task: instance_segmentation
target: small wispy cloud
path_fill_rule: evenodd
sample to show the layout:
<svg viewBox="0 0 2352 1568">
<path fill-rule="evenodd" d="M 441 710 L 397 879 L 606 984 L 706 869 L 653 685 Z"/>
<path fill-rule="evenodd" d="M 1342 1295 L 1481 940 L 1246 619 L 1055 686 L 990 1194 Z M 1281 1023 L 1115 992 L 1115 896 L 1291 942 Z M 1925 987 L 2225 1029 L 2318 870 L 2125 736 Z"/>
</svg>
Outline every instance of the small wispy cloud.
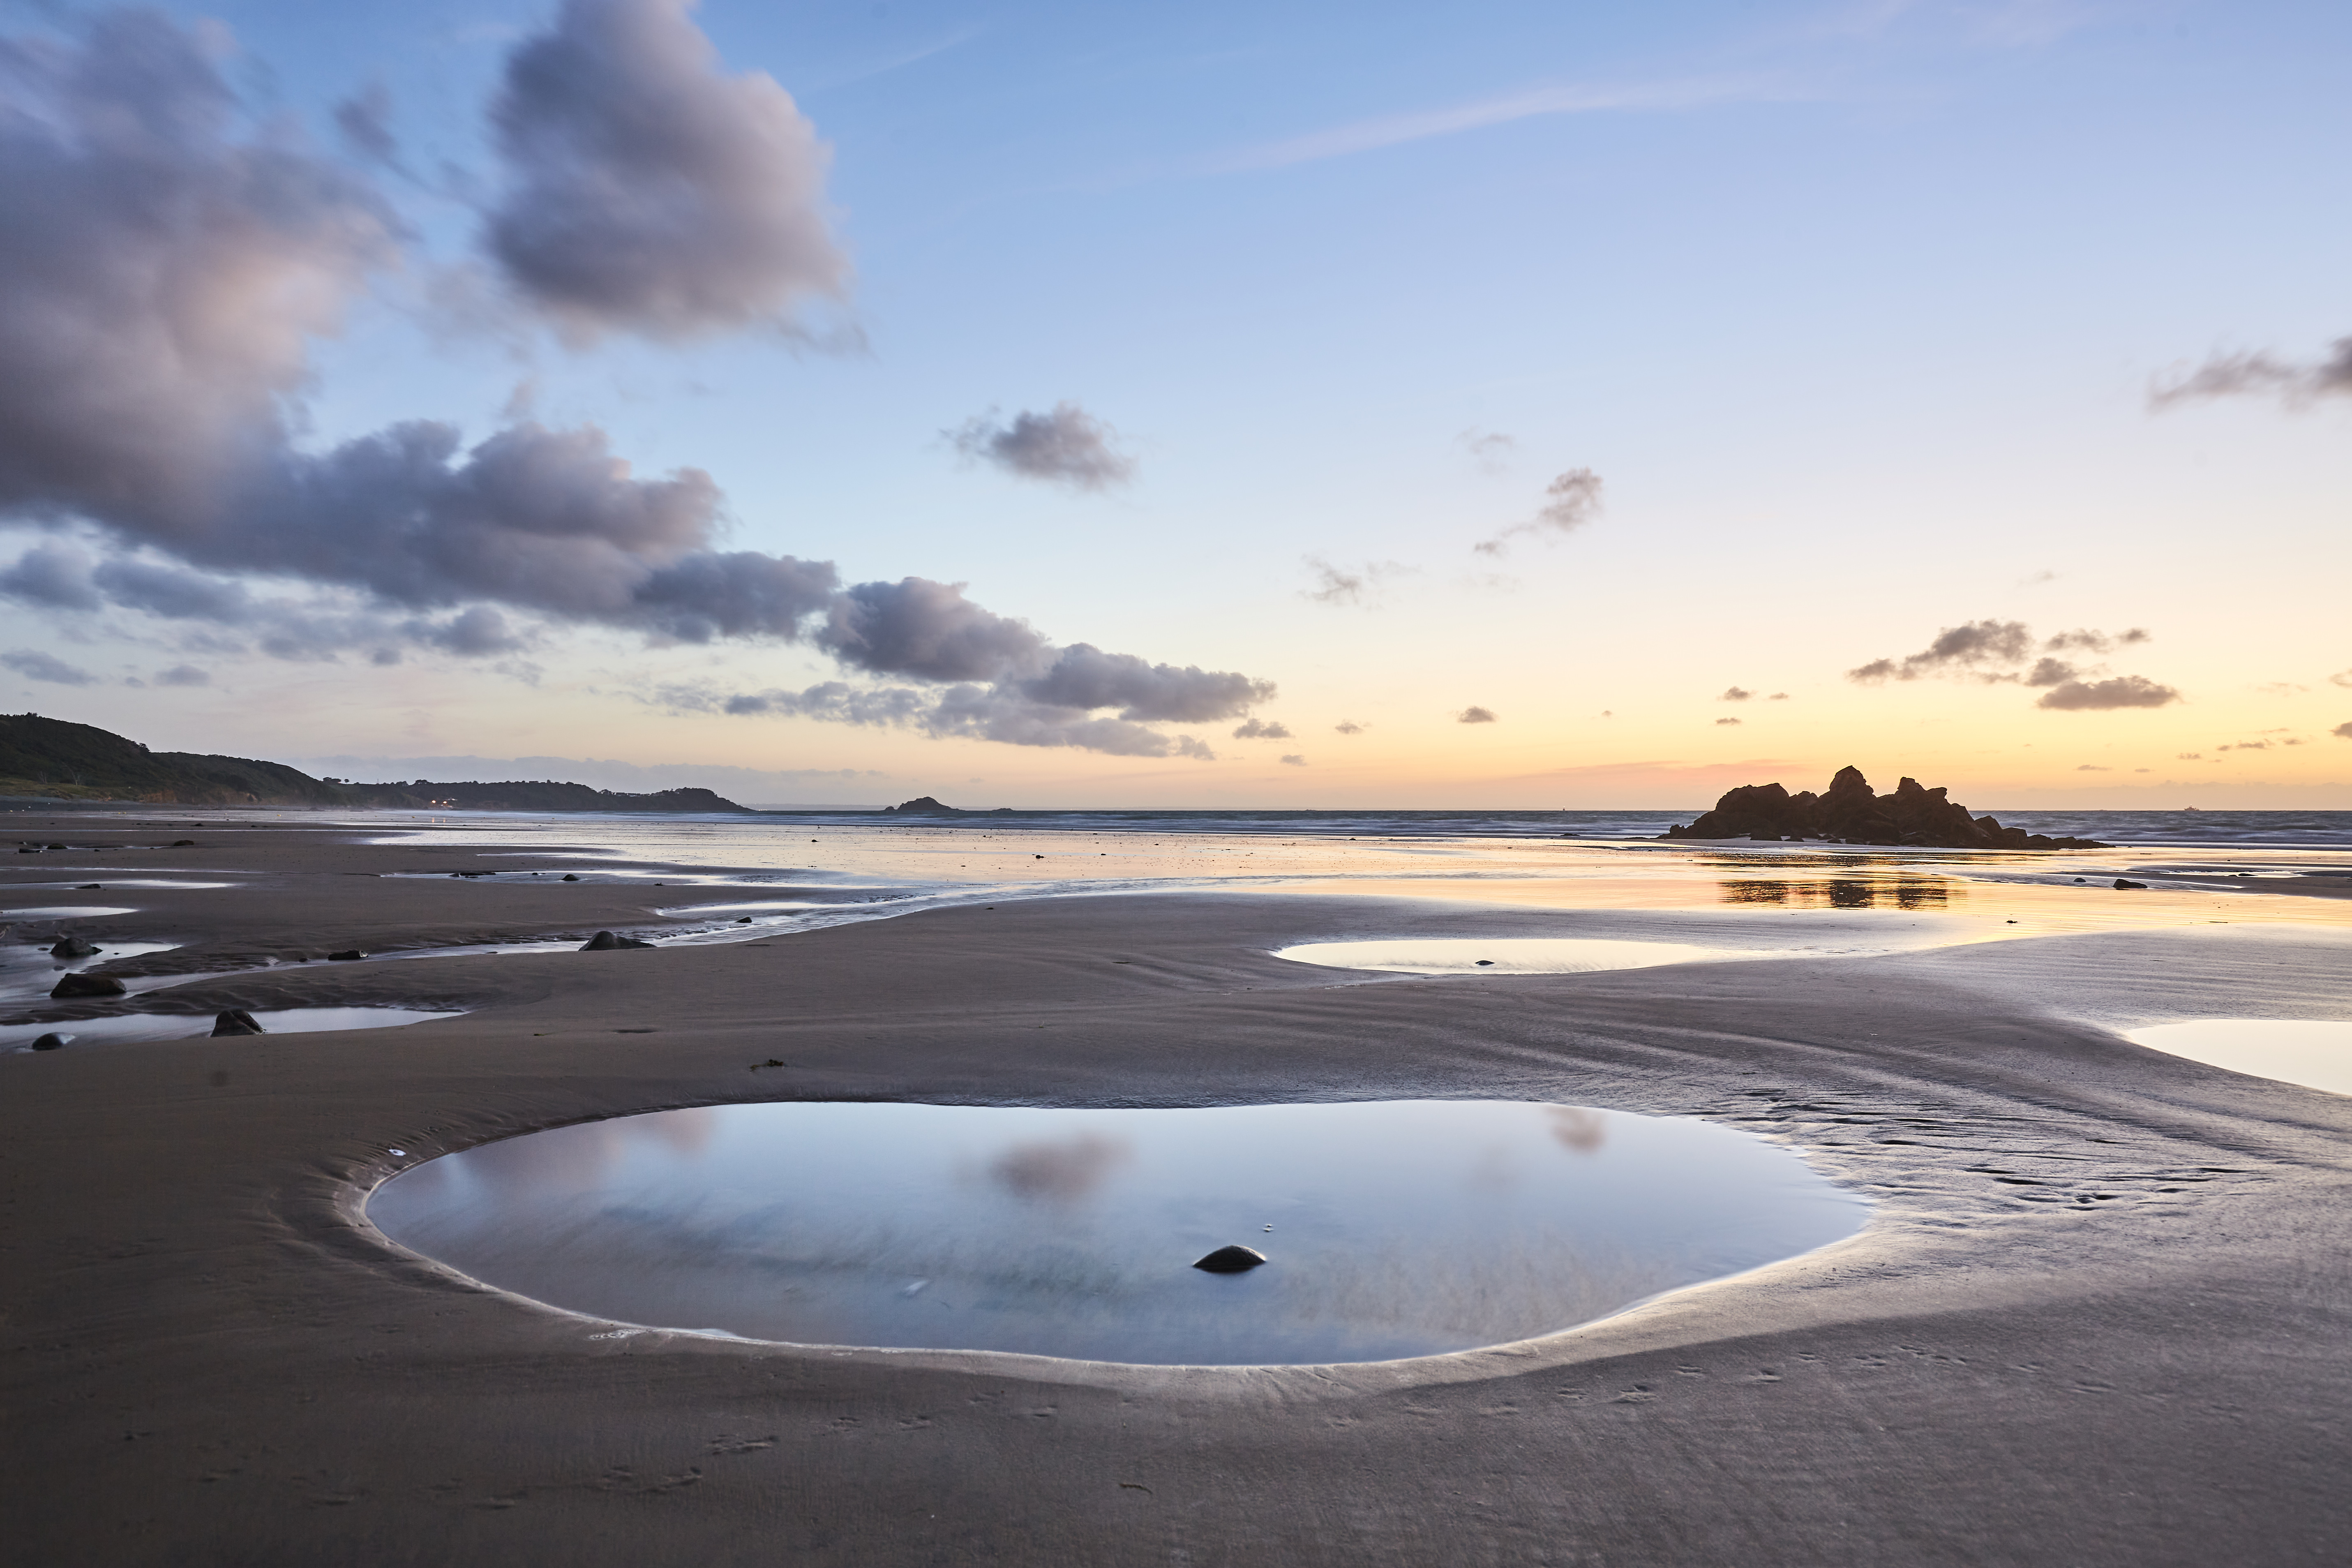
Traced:
<svg viewBox="0 0 2352 1568">
<path fill-rule="evenodd" d="M 2352 395 L 2352 335 L 2336 340 L 2326 358 L 2306 362 L 2287 361 L 2264 352 L 2213 355 L 2191 371 L 2152 383 L 2147 397 L 2151 409 L 2159 410 L 2187 401 L 2252 395 L 2276 395 L 2292 406 L 2305 406 L 2326 395 Z"/>
<path fill-rule="evenodd" d="M 1478 553 L 1502 555 L 1514 537 L 1529 534 L 1564 534 L 1579 529 L 1597 517 L 1603 508 L 1601 479 L 1590 468 L 1580 468 L 1559 474 L 1546 489 L 1546 502 L 1533 519 L 1506 528 L 1473 547 Z"/>
<path fill-rule="evenodd" d="M 1483 724 L 1498 722 L 1498 717 L 1495 712 L 1482 706 L 1472 705 L 1460 711 L 1456 716 L 1456 721 L 1465 724 Z"/>
<path fill-rule="evenodd" d="M 1310 586 L 1299 591 L 1301 596 L 1313 602 L 1334 607 L 1363 605 L 1376 602 L 1384 584 L 1396 577 L 1412 574 L 1414 568 L 1393 561 L 1368 562 L 1358 567 L 1343 567 L 1319 556 L 1307 556 L 1303 559 L 1315 576 Z"/>
<path fill-rule="evenodd" d="M 1444 108 L 1370 118 L 1244 149 L 1207 161 L 1202 173 L 1237 173 L 1281 168 L 1453 135 L 1535 118 L 1610 112 L 1661 112 L 1712 107 L 1727 103 L 1800 101 L 1805 95 L 1755 77 L 1723 77 L 1612 86 L 1565 84 L 1538 87 Z"/>
<path fill-rule="evenodd" d="M 1475 426 L 1460 432 L 1455 438 L 1457 444 L 1489 475 L 1498 475 L 1506 470 L 1518 446 L 1517 439 L 1507 433 L 1485 431 Z"/>
<path fill-rule="evenodd" d="M 1136 461 L 1116 447 L 1117 431 L 1074 403 L 1062 402 L 1047 414 L 1022 410 L 1007 424 L 992 410 L 944 435 L 965 458 L 987 462 L 1017 478 L 1059 483 L 1082 490 L 1098 490 L 1133 479 Z"/>
</svg>

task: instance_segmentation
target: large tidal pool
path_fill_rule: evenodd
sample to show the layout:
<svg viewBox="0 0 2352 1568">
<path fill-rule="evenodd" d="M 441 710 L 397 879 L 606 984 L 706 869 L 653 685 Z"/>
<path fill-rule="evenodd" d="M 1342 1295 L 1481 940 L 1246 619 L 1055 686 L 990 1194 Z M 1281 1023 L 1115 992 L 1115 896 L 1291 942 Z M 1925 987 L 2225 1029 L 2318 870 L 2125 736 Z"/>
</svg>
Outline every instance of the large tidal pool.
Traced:
<svg viewBox="0 0 2352 1568">
<path fill-rule="evenodd" d="M 392 1239 L 488 1283 L 556 1307 L 621 1322 L 802 1343 L 1003 1351 L 1166 1365 L 1381 1361 L 1508 1342 L 1589 1322 L 1665 1290 L 1747 1270 L 1852 1236 L 1868 1207 L 1782 1148 L 1708 1122 L 1521 1101 L 1425 1100 L 1169 1109 L 1080 1110 L 818 1102 L 741 1104 L 649 1113 L 522 1135 L 421 1163 L 376 1189 L 366 1214 Z M 1241 1273 L 1207 1273 L 1192 1264 L 1228 1245 L 1255 1248 L 1268 1261 Z"/>
</svg>

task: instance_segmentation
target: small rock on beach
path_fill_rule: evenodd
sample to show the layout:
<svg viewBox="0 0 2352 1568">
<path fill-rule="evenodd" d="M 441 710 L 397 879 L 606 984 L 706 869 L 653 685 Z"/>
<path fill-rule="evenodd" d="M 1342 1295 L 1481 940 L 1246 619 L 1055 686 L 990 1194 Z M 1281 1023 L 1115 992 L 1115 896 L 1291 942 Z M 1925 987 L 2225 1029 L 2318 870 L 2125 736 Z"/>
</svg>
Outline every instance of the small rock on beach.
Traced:
<svg viewBox="0 0 2352 1568">
<path fill-rule="evenodd" d="M 654 943 L 642 940 L 619 936 L 609 931 L 599 931 L 577 950 L 583 952 L 595 952 L 652 948 Z"/>
<path fill-rule="evenodd" d="M 1211 1252 L 1193 1263 L 1194 1268 L 1215 1273 L 1239 1273 L 1256 1268 L 1269 1261 L 1265 1255 L 1253 1248 L 1235 1245 L 1229 1245 Z"/>
<path fill-rule="evenodd" d="M 117 997 L 127 994 L 123 981 L 113 977 L 76 973 L 65 974 L 48 994 L 53 998 Z"/>
<path fill-rule="evenodd" d="M 212 1037 L 222 1037 L 257 1035 L 267 1033 L 249 1012 L 240 1009 L 223 1010 L 217 1016 Z"/>
</svg>

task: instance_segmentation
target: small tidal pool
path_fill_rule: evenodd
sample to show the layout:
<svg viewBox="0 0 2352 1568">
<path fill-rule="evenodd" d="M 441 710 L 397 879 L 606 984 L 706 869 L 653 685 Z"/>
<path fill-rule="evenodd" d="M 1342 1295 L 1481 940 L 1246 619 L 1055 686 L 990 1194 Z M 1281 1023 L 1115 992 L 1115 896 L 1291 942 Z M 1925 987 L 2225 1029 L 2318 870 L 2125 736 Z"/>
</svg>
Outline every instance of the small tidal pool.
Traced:
<svg viewBox="0 0 2352 1568">
<path fill-rule="evenodd" d="M 1667 1289 L 1750 1269 L 1843 1238 L 1862 1228 L 1868 1207 L 1780 1147 L 1713 1123 L 1520 1101 L 1423 1100 L 1172 1109 L 1083 1110 L 814 1102 L 741 1104 L 650 1113 L 526 1134 L 423 1163 L 384 1183 L 367 1201 L 367 1217 L 392 1239 L 492 1285 L 583 1314 L 631 1323 L 802 1343 L 999 1351 L 1164 1365 L 1380 1361 L 1507 1342 L 1588 1322 Z M 1231 1274 L 1200 1270 L 1194 1261 L 1234 1245 L 1264 1253 L 1265 1264 Z"/>
</svg>

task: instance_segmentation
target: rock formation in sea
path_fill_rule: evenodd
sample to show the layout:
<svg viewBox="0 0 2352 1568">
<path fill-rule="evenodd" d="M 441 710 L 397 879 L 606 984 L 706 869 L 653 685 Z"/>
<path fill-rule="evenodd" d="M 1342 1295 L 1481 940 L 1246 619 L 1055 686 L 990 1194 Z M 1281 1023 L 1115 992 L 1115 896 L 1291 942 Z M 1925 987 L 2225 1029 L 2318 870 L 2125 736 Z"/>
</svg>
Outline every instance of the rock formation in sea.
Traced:
<svg viewBox="0 0 2352 1568">
<path fill-rule="evenodd" d="M 1913 778 L 1904 776 L 1892 795 L 1875 795 L 1860 770 L 1849 764 L 1836 774 L 1825 794 L 1805 791 L 1792 795 L 1779 783 L 1734 788 L 1724 795 L 1714 808 L 1690 825 L 1671 826 L 1663 837 L 1671 839 L 1813 840 L 1892 847 L 1988 849 L 2079 849 L 2108 847 L 2090 839 L 2050 837 L 2002 826 L 1991 816 L 1972 817 L 1966 807 L 1948 798 L 1946 787 L 1924 788 Z"/>
<path fill-rule="evenodd" d="M 897 805 L 881 808 L 879 815 L 932 816 L 965 816 L 980 815 L 1014 815 L 1011 808 L 1000 807 L 989 812 L 950 806 L 933 797 L 926 795 Z"/>
</svg>

